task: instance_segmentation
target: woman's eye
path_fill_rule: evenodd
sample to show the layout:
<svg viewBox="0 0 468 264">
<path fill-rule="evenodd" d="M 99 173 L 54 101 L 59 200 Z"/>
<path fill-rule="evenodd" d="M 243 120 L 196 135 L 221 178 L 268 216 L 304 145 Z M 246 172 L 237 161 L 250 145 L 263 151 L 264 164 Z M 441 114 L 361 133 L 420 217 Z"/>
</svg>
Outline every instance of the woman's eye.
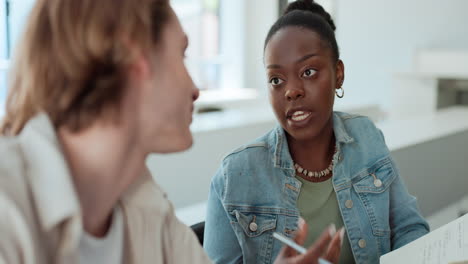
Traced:
<svg viewBox="0 0 468 264">
<path fill-rule="evenodd" d="M 313 76 L 316 72 L 315 70 L 311 69 L 306 69 L 303 74 L 303 77 L 309 77 Z"/>
<path fill-rule="evenodd" d="M 279 78 L 275 77 L 275 78 L 270 79 L 270 84 L 272 84 L 274 86 L 281 85 L 279 84 L 284 83 L 282 82 L 284 81 Z"/>
</svg>

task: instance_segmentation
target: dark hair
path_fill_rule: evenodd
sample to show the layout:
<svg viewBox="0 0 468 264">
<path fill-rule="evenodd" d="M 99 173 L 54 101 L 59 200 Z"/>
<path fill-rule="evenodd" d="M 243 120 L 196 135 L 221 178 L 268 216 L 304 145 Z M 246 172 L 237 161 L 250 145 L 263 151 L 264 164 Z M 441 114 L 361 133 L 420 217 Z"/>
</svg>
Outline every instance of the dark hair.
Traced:
<svg viewBox="0 0 468 264">
<path fill-rule="evenodd" d="M 268 43 L 273 36 L 275 34 L 281 29 L 290 26 L 302 27 L 313 31 L 320 35 L 321 39 L 331 48 L 333 54 L 333 58 L 336 62 L 340 58 L 339 51 L 335 36 L 335 25 L 329 13 L 325 11 L 323 7 L 312 0 L 298 0 L 289 4 L 283 14 L 270 29 L 266 38 L 264 45 L 264 50 Z"/>
</svg>

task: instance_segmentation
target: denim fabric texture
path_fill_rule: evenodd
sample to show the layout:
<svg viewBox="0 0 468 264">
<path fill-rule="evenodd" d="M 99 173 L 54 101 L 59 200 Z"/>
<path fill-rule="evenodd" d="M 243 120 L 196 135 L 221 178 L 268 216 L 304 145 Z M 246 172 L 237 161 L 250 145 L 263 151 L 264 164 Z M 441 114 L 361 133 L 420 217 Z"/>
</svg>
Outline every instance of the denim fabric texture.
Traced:
<svg viewBox="0 0 468 264">
<path fill-rule="evenodd" d="M 296 179 L 293 164 L 284 130 L 279 126 L 260 138 L 235 150 L 224 158 L 212 181 L 210 189 L 204 238 L 204 247 L 211 259 L 216 263 L 272 263 L 283 245 L 272 237 L 273 232 L 278 232 L 292 239 L 297 228 L 299 213 L 296 203 L 301 189 L 301 182 Z M 333 123 L 337 150 L 333 158 L 334 167 L 332 181 L 356 264 L 379 263 L 379 257 L 420 237 L 429 232 L 429 226 L 419 212 L 416 199 L 408 193 L 384 140 L 383 133 L 366 117 L 337 112 L 333 113 Z M 381 184 L 376 183 L 376 179 L 380 180 Z"/>
</svg>

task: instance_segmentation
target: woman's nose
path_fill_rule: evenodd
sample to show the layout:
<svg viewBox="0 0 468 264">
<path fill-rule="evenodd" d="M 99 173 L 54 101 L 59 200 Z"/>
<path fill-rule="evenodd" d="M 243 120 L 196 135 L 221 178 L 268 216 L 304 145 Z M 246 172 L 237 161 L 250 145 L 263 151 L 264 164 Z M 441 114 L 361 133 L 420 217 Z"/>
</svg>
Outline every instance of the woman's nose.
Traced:
<svg viewBox="0 0 468 264">
<path fill-rule="evenodd" d="M 304 89 L 301 87 L 291 85 L 286 91 L 285 96 L 288 101 L 291 101 L 296 100 L 300 98 L 303 98 L 305 95 Z"/>
</svg>

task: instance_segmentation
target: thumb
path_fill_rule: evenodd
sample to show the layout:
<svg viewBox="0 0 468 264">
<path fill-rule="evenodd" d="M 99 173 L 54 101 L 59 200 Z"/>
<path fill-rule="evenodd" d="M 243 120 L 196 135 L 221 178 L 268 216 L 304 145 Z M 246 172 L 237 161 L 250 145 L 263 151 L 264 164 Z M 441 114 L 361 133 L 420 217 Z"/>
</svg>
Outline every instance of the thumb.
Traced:
<svg viewBox="0 0 468 264">
<path fill-rule="evenodd" d="M 307 237 L 308 231 L 308 226 L 304 219 L 301 216 L 298 221 L 298 229 L 295 237 L 294 240 L 297 244 L 302 245 L 305 243 Z"/>
<path fill-rule="evenodd" d="M 308 226 L 304 219 L 301 216 L 298 221 L 298 230 L 297 230 L 295 235 L 294 240 L 298 245 L 303 245 L 307 237 L 308 231 Z M 289 247 L 285 247 L 285 256 L 290 257 L 298 255 L 297 251 Z"/>
</svg>

